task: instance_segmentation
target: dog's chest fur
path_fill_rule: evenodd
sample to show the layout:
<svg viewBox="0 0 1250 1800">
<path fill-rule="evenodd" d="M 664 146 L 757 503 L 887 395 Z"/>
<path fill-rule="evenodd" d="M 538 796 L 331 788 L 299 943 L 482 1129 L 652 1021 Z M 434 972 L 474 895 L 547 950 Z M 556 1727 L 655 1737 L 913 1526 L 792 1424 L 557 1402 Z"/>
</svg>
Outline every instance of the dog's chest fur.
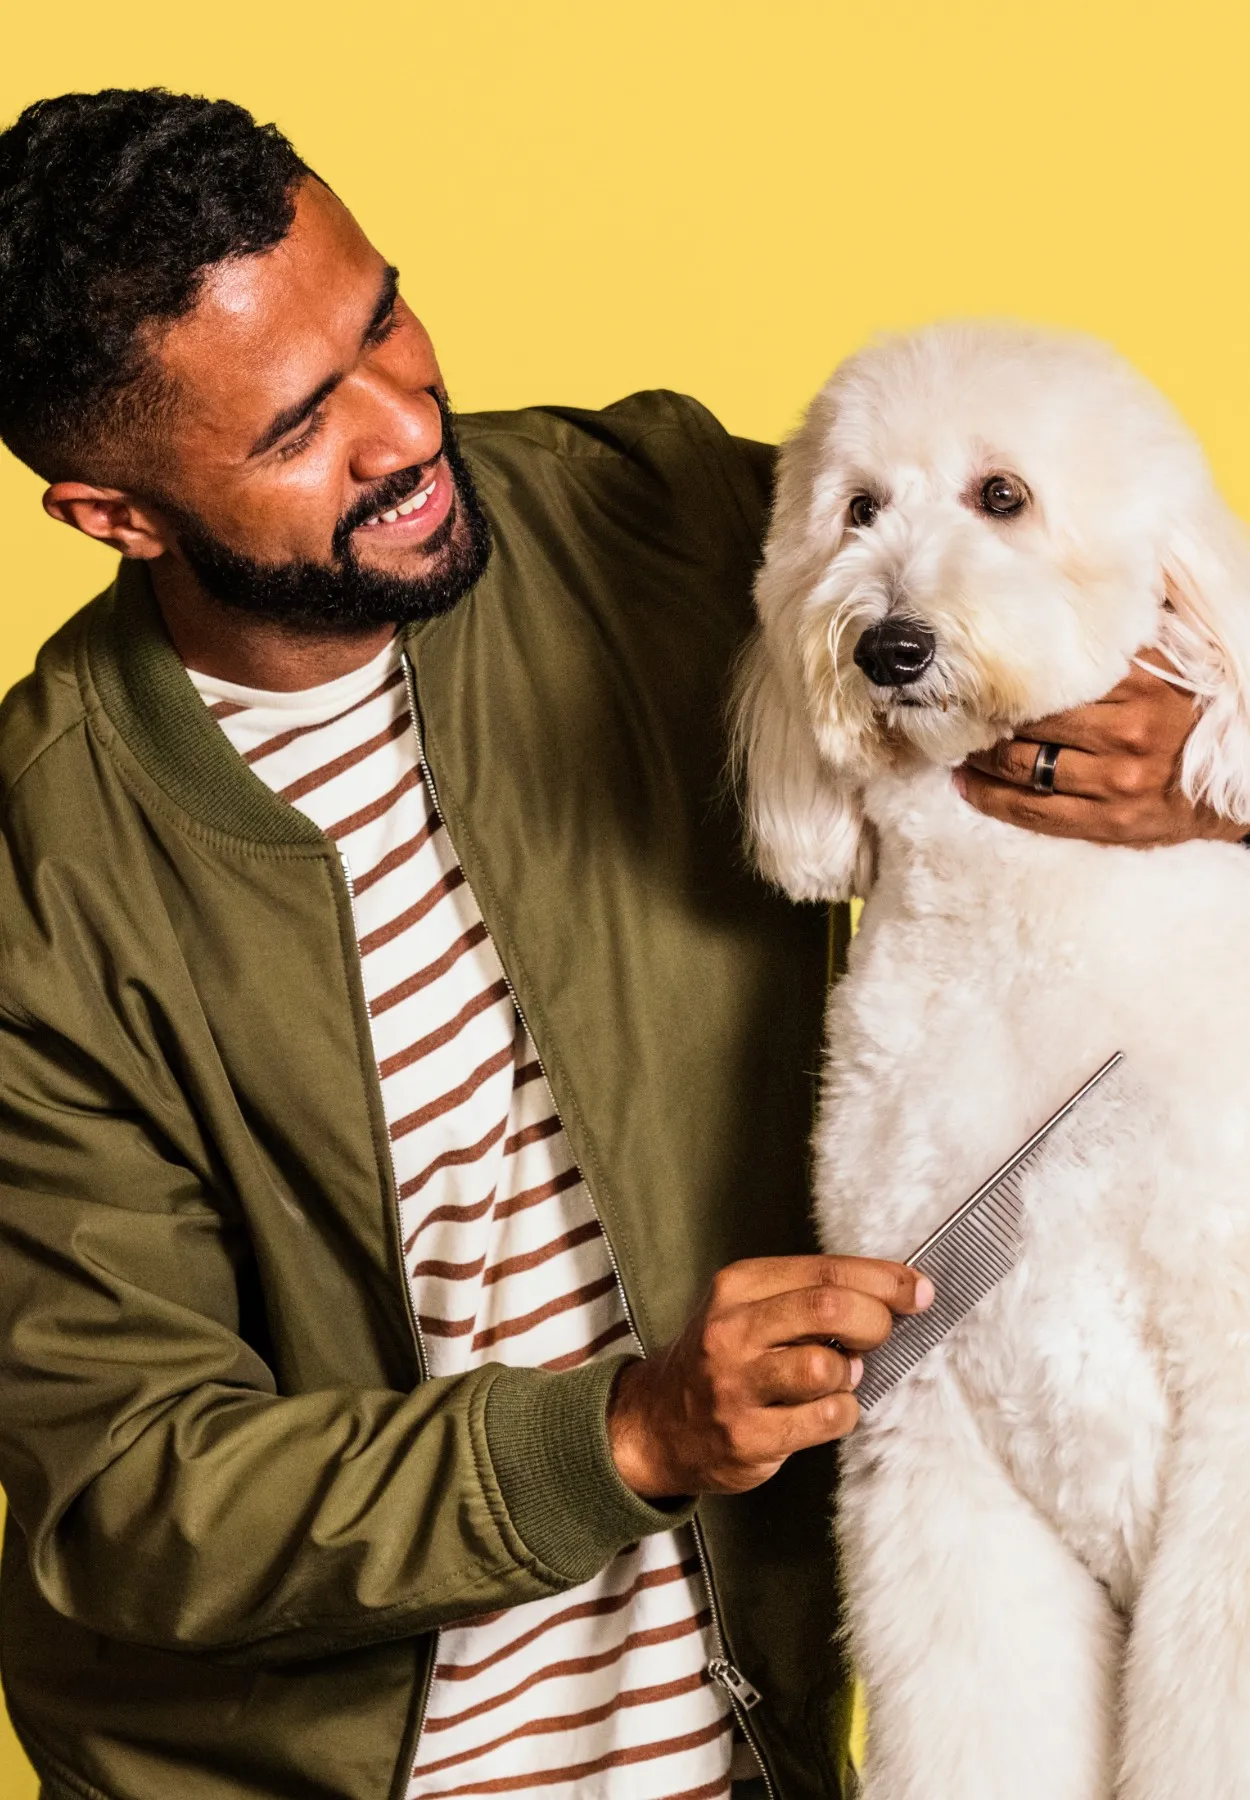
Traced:
<svg viewBox="0 0 1250 1800">
<path fill-rule="evenodd" d="M 1250 850 L 1199 844 L 1145 853 L 1046 839 L 992 824 L 962 804 L 942 771 L 878 780 L 867 799 L 879 843 L 879 872 L 850 964 L 831 1001 L 825 1088 L 817 1133 L 817 1210 L 826 1247 L 840 1252 L 904 1257 L 1114 1049 L 1125 1051 L 1124 1071 L 1088 1101 L 1027 1181 L 1026 1249 L 1018 1269 L 868 1421 L 850 1454 L 870 1458 L 874 1432 L 905 1424 L 910 1383 L 956 1378 L 971 1401 L 982 1433 L 1019 1486 L 1123 1607 L 1130 1607 L 1151 1549 L 1176 1400 L 1221 1300 L 1250 1277 Z"/>
</svg>

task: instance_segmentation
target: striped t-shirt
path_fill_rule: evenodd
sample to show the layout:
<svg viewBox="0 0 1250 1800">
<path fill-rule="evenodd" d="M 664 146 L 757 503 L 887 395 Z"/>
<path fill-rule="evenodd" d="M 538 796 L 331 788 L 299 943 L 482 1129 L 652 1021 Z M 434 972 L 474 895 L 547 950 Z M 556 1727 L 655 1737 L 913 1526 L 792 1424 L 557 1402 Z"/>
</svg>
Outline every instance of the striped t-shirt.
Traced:
<svg viewBox="0 0 1250 1800">
<path fill-rule="evenodd" d="M 234 747 L 271 788 L 310 817 L 338 846 L 352 890 L 356 932 L 396 1176 L 408 1282 L 430 1374 L 451 1376 L 490 1361 L 563 1370 L 635 1343 L 608 1245 L 560 1122 L 546 1077 L 427 784 L 402 659 L 394 643 L 365 667 L 314 689 L 285 693 L 251 691 L 193 672 L 192 680 Z M 733 1713 L 706 1668 L 715 1654 L 706 1588 L 689 1528 L 644 1537 L 583 1586 L 443 1630 L 407 1800 L 531 1793 L 594 1800 L 700 1800 L 729 1793 Z"/>
</svg>

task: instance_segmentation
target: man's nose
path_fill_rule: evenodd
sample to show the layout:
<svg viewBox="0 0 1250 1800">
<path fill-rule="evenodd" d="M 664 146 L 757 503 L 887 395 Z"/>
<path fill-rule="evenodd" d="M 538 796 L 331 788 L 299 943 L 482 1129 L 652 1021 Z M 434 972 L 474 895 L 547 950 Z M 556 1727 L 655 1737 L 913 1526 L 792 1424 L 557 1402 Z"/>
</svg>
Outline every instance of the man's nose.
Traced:
<svg viewBox="0 0 1250 1800">
<path fill-rule="evenodd" d="M 866 629 L 859 638 L 853 654 L 854 662 L 876 686 L 901 687 L 917 681 L 933 661 L 936 645 L 934 634 L 918 621 L 903 617 L 887 618 Z"/>
<path fill-rule="evenodd" d="M 415 393 L 387 384 L 376 383 L 368 398 L 371 403 L 360 422 L 352 454 L 353 473 L 359 482 L 377 480 L 402 468 L 426 464 L 440 452 L 442 441 L 442 419 L 436 399 L 427 389 Z"/>
</svg>

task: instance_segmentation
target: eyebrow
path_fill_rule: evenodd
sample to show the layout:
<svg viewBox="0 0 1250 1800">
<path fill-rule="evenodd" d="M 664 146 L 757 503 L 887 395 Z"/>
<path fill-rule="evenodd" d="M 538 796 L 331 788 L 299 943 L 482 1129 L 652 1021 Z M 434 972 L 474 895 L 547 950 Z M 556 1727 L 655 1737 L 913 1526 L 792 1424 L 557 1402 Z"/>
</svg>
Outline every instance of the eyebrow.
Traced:
<svg viewBox="0 0 1250 1800">
<path fill-rule="evenodd" d="M 248 452 L 249 459 L 261 456 L 315 412 L 344 379 L 344 371 L 339 371 L 329 376 L 303 398 L 275 414 Z M 394 310 L 398 294 L 399 272 L 396 266 L 388 265 L 384 272 L 377 300 L 360 340 L 362 350 L 374 341 Z"/>
</svg>

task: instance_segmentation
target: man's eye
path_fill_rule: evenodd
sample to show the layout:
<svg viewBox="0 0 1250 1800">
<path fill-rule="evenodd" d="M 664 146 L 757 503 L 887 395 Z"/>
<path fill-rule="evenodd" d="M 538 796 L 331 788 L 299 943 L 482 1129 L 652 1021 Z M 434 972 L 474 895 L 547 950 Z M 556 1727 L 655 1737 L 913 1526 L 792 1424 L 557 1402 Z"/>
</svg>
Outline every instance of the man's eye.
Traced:
<svg viewBox="0 0 1250 1800">
<path fill-rule="evenodd" d="M 848 513 L 852 525 L 859 528 L 871 527 L 878 515 L 879 509 L 878 503 L 874 497 L 866 493 L 861 493 L 854 496 L 849 502 Z"/>
<path fill-rule="evenodd" d="M 397 306 L 393 306 L 391 310 L 386 316 L 369 334 L 367 341 L 368 347 L 373 348 L 384 344 L 395 332 L 399 323 Z"/>
<path fill-rule="evenodd" d="M 296 457 L 309 447 L 319 434 L 324 424 L 324 410 L 318 409 L 310 416 L 297 436 L 285 440 L 277 449 L 277 459 L 283 461 Z"/>
<path fill-rule="evenodd" d="M 1013 516 L 1023 510 L 1030 498 L 1029 491 L 1022 481 L 1010 474 L 996 473 L 985 479 L 980 492 L 980 504 L 985 511 L 999 517 Z"/>
</svg>

